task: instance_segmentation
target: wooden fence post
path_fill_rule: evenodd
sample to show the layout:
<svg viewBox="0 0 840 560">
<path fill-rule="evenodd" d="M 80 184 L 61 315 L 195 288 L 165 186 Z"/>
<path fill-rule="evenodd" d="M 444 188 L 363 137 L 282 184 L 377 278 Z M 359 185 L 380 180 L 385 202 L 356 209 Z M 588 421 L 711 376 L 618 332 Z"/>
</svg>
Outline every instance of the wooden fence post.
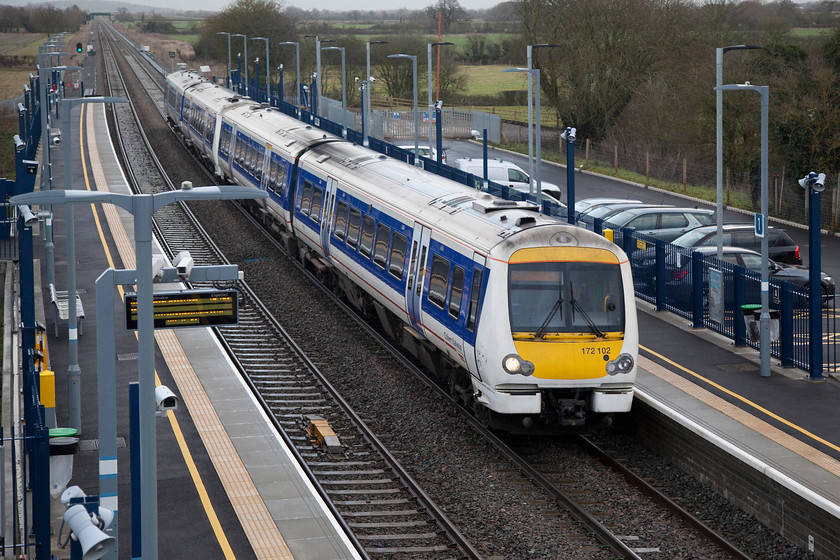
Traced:
<svg viewBox="0 0 840 560">
<path fill-rule="evenodd" d="M 614 174 L 617 175 L 618 173 L 618 147 L 616 143 L 614 146 Z"/>
<path fill-rule="evenodd" d="M 683 191 L 687 193 L 687 160 L 685 157 L 683 160 Z"/>
<path fill-rule="evenodd" d="M 649 151 L 646 151 L 646 185 L 650 185 L 650 155 Z"/>
<path fill-rule="evenodd" d="M 586 139 L 585 154 L 585 162 L 587 169 L 588 167 L 589 156 L 590 150 L 590 139 L 588 138 Z"/>
<path fill-rule="evenodd" d="M 730 168 L 727 167 L 726 171 L 725 194 L 725 204 L 728 206 L 730 203 Z"/>
</svg>

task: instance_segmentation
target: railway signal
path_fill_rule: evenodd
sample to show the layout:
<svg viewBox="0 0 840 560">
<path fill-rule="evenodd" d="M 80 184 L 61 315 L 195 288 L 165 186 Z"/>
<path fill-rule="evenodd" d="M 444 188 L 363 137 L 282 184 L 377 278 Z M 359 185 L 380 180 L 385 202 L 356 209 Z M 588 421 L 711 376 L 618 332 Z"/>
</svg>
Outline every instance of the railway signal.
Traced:
<svg viewBox="0 0 840 560">
<path fill-rule="evenodd" d="M 76 49 L 77 53 L 82 53 L 83 49 L 81 41 L 76 44 Z"/>
</svg>

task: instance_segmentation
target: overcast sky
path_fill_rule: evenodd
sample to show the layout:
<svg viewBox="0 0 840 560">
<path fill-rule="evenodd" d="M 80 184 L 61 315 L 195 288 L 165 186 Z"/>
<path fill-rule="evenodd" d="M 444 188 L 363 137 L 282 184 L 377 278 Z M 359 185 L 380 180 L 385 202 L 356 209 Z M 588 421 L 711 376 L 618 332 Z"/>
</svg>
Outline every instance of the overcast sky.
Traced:
<svg viewBox="0 0 840 560">
<path fill-rule="evenodd" d="M 284 5 L 307 10 L 311 10 L 315 8 L 332 11 L 367 10 L 390 10 L 402 8 L 413 10 L 422 9 L 429 5 L 435 4 L 436 0 L 363 0 L 357 3 L 344 0 L 321 0 L 315 3 L 310 0 L 285 0 Z M 198 8 L 219 11 L 230 4 L 235 0 L 204 0 L 198 4 L 192 0 L 130 0 L 139 5 L 146 5 L 158 7 L 168 7 L 178 9 L 194 9 Z M 504 0 L 458 0 L 465 9 L 484 9 L 496 6 Z M 5 3 L 0 0 L 0 4 Z"/>
</svg>

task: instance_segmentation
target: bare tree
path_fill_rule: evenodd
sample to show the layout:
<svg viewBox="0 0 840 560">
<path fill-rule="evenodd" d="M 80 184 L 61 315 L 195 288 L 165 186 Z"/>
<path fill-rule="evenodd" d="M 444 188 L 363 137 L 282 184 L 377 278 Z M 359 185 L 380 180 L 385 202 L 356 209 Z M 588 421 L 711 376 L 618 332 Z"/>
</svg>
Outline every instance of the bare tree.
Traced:
<svg viewBox="0 0 840 560">
<path fill-rule="evenodd" d="M 432 19 L 436 24 L 440 18 L 441 29 L 444 32 L 448 31 L 453 24 L 464 22 L 469 20 L 468 15 L 466 11 L 457 0 L 439 0 L 436 4 L 428 6 L 424 10 L 428 17 Z"/>
</svg>

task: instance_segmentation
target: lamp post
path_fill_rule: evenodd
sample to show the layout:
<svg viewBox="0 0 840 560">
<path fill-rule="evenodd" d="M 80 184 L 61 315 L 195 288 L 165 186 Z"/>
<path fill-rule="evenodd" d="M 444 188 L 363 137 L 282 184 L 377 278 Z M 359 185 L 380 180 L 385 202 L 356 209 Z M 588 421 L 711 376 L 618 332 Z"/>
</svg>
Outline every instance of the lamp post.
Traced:
<svg viewBox="0 0 840 560">
<path fill-rule="evenodd" d="M 296 67 L 296 77 L 295 81 L 296 87 L 295 89 L 296 93 L 296 102 L 298 109 L 301 105 L 300 84 L 300 65 L 299 46 L 299 42 L 286 41 L 278 43 L 280 45 L 295 45 Z"/>
<path fill-rule="evenodd" d="M 285 101 L 284 96 L 284 73 L 283 68 L 285 67 L 281 63 L 277 68 L 279 74 L 278 85 L 278 97 L 281 103 Z"/>
<path fill-rule="evenodd" d="M 531 72 L 533 68 L 533 49 L 559 47 L 559 44 L 547 44 L 527 45 L 526 52 L 528 76 L 527 78 L 528 88 L 528 132 L 529 154 L 529 191 L 534 194 L 534 176 L 533 131 L 533 88 Z M 539 91 L 537 91 L 537 99 L 539 99 Z M 538 190 L 542 187 L 538 186 Z M 539 171 L 536 175 L 539 176 Z"/>
<path fill-rule="evenodd" d="M 227 83 L 230 87 L 231 77 L 231 45 L 230 40 L 231 34 L 228 32 L 224 32 L 223 31 L 215 33 L 221 35 L 227 35 L 228 51 L 227 77 Z"/>
<path fill-rule="evenodd" d="M 305 35 L 306 38 L 314 38 L 316 45 L 316 91 L 309 94 L 317 96 L 316 97 L 311 104 L 314 109 L 314 115 L 318 115 L 317 111 L 320 109 L 321 85 L 321 41 L 318 35 Z M 330 40 L 326 40 L 322 42 L 333 42 Z"/>
<path fill-rule="evenodd" d="M 529 76 L 533 75 L 535 84 L 535 96 L 536 136 L 536 190 L 535 195 L 538 206 L 542 209 L 541 178 L 541 132 L 540 99 L 540 70 L 528 68 L 511 68 L 503 70 L 503 72 L 527 72 Z"/>
<path fill-rule="evenodd" d="M 766 232 L 766 226 L 768 214 L 768 139 L 769 87 L 746 84 L 729 84 L 716 87 L 716 91 L 729 90 L 751 90 L 759 93 L 761 101 L 761 213 L 762 233 Z M 761 239 L 761 309 L 759 329 L 760 339 L 760 355 L 761 377 L 770 377 L 770 346 L 769 279 L 768 237 L 762 234 Z M 759 217 L 755 217 L 758 222 Z"/>
<path fill-rule="evenodd" d="M 269 47 L 268 39 L 264 37 L 255 37 L 251 40 L 261 40 L 265 41 L 266 53 L 266 62 L 265 66 L 266 70 L 266 78 L 267 96 L 270 101 L 271 95 L 270 68 Z"/>
<path fill-rule="evenodd" d="M 419 167 L 421 163 L 418 153 L 419 151 L 419 127 L 417 89 L 417 55 L 399 54 L 392 54 L 387 56 L 390 58 L 404 58 L 412 60 L 413 78 L 413 98 L 414 120 L 414 164 Z"/>
<path fill-rule="evenodd" d="M 432 119 L 433 112 L 435 111 L 435 106 L 433 101 L 432 90 L 432 46 L 438 46 L 438 54 L 439 52 L 439 47 L 445 45 L 452 45 L 455 43 L 449 42 L 435 42 L 427 44 L 428 74 L 428 111 L 429 119 L 428 134 L 430 153 L 433 148 L 433 142 L 432 138 L 433 134 Z"/>
<path fill-rule="evenodd" d="M 322 50 L 335 50 L 340 51 L 341 55 L 341 77 L 342 99 L 342 109 L 346 112 L 346 97 L 345 74 L 345 47 L 329 46 L 327 47 L 322 47 Z M 344 115 L 342 115 L 342 125 L 343 129 L 346 128 L 344 124 Z"/>
<path fill-rule="evenodd" d="M 158 560 L 157 462 L 155 418 L 156 407 L 155 394 L 153 284 L 152 257 L 152 217 L 155 212 L 168 204 L 184 200 L 258 199 L 266 197 L 266 192 L 251 188 L 236 186 L 211 186 L 170 191 L 154 194 L 133 195 L 100 191 L 69 190 L 30 193 L 14 196 L 9 201 L 14 204 L 81 204 L 110 203 L 125 209 L 134 216 L 134 236 L 136 252 L 138 331 L 139 424 L 141 459 L 140 467 L 142 548 L 142 559 L 147 560 Z"/>
<path fill-rule="evenodd" d="M 245 94 L 248 95 L 249 93 L 248 66 L 247 43 L 247 36 L 243 34 L 232 34 L 232 36 L 243 37 L 244 48 L 245 70 Z"/>
<path fill-rule="evenodd" d="M 368 133 L 369 128 L 368 123 L 364 119 L 371 119 L 371 92 L 370 88 L 373 81 L 370 70 L 370 63 L 371 45 L 378 44 L 386 44 L 387 41 L 378 40 L 376 41 L 368 41 L 366 44 L 366 77 L 363 86 L 366 91 L 366 95 L 364 95 L 363 110 L 364 116 L 363 117 L 363 145 L 368 148 L 369 142 Z"/>
<path fill-rule="evenodd" d="M 74 208 L 72 204 L 66 206 L 66 239 L 68 302 L 68 348 L 69 352 L 68 379 L 68 410 L 69 426 L 81 432 L 81 391 L 80 387 L 81 373 L 78 361 L 78 341 L 76 293 L 77 292 L 75 246 Z M 66 135 L 63 141 L 64 147 L 64 191 L 72 191 L 71 162 L 71 123 L 70 114 L 73 106 L 92 103 L 128 103 L 127 99 L 115 97 L 89 97 L 83 98 L 64 99 L 62 103 L 67 103 L 68 107 L 64 111 L 62 122 L 63 133 Z"/>
</svg>

